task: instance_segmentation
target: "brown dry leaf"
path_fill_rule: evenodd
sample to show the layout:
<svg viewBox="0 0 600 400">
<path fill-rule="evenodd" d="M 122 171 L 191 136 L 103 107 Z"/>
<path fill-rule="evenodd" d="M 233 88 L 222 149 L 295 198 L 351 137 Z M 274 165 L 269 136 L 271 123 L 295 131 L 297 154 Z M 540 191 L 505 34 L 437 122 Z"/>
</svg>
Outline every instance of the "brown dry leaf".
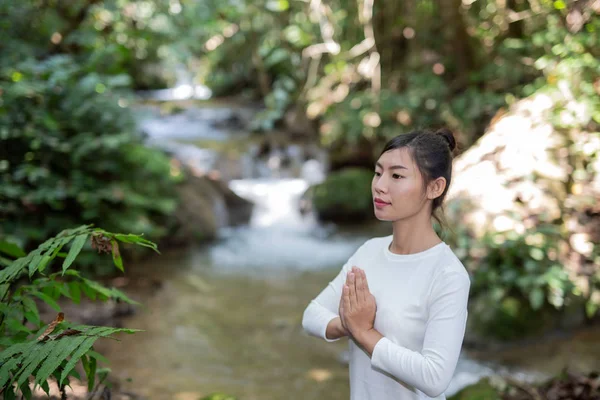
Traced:
<svg viewBox="0 0 600 400">
<path fill-rule="evenodd" d="M 74 329 L 68 329 L 51 338 L 52 340 L 56 340 L 61 338 L 65 336 L 69 336 L 76 335 L 80 333 L 82 333 L 82 331 Z"/>
<path fill-rule="evenodd" d="M 49 324 L 49 325 L 42 335 L 41 335 L 36 339 L 39 341 L 43 341 L 47 339 L 49 334 L 51 334 L 57 325 L 64 320 L 64 313 L 60 312 L 57 316 L 55 320 Z"/>
</svg>

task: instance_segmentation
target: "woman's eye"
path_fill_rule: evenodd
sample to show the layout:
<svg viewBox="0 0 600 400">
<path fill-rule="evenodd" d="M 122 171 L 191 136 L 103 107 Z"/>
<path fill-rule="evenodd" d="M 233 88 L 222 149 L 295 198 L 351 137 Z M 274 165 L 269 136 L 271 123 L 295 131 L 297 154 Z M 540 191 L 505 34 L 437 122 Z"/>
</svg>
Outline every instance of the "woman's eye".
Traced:
<svg viewBox="0 0 600 400">
<path fill-rule="evenodd" d="M 399 179 L 403 177 L 397 174 L 394 174 L 392 175 L 393 179 Z"/>
<path fill-rule="evenodd" d="M 377 176 L 381 176 L 381 173 L 376 171 L 375 172 L 376 177 Z"/>
</svg>

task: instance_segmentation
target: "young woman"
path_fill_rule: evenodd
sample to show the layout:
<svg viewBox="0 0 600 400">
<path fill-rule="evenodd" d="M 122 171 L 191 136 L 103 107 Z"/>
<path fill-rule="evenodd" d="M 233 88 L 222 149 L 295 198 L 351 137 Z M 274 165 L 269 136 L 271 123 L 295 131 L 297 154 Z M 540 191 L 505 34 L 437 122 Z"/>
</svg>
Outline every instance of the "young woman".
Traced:
<svg viewBox="0 0 600 400">
<path fill-rule="evenodd" d="M 304 311 L 303 327 L 310 334 L 332 342 L 346 336 L 350 337 L 350 391 L 352 400 L 374 400 L 445 399 L 444 393 L 453 375 L 462 345 L 467 317 L 467 303 L 470 286 L 469 276 L 463 265 L 448 246 L 438 237 L 432 225 L 432 218 L 436 218 L 451 181 L 452 161 L 455 139 L 449 130 L 434 132 L 418 131 L 397 136 L 386 144 L 376 164 L 372 187 L 375 214 L 378 219 L 393 222 L 393 235 L 369 240 L 352 255 L 340 272 Z"/>
</svg>

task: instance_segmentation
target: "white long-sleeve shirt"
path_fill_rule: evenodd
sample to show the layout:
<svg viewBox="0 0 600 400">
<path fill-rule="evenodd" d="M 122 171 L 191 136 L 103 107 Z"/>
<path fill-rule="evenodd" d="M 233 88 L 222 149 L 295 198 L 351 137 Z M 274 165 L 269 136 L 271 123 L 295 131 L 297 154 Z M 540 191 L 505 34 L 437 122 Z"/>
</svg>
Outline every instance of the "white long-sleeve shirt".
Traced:
<svg viewBox="0 0 600 400">
<path fill-rule="evenodd" d="M 454 373 L 463 341 L 467 317 L 467 303 L 470 286 L 470 278 L 463 265 L 448 246 L 443 242 L 422 252 L 405 255 L 393 254 L 389 249 L 392 236 L 368 240 L 352 255 L 340 272 L 316 298 L 310 302 L 303 315 L 303 327 L 310 334 L 332 342 L 326 336 L 326 329 L 329 322 L 339 315 L 339 304 L 343 285 L 352 266 L 357 266 L 365 271 L 370 291 L 375 296 L 377 307 L 374 328 L 384 336 L 376 345 L 371 357 L 352 340 L 349 341 L 350 363 L 349 367 L 351 400 L 379 400 L 446 399 L 444 393 Z"/>
</svg>

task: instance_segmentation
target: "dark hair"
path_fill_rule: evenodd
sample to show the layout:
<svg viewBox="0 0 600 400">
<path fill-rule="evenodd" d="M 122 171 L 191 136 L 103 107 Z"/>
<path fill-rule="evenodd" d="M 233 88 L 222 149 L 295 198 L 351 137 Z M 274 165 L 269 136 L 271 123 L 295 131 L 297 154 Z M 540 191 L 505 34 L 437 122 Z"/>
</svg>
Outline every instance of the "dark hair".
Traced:
<svg viewBox="0 0 600 400">
<path fill-rule="evenodd" d="M 432 207 L 432 215 L 441 226 L 443 226 L 443 214 L 439 215 L 435 212 L 441 208 L 451 182 L 452 168 L 452 153 L 456 146 L 456 142 L 453 134 L 449 129 L 443 128 L 436 131 L 417 130 L 406 134 L 399 135 L 387 142 L 380 155 L 388 151 L 405 147 L 408 148 L 422 176 L 426 187 L 432 181 L 440 177 L 444 177 L 446 181 L 446 186 L 442 194 L 433 200 Z"/>
</svg>

